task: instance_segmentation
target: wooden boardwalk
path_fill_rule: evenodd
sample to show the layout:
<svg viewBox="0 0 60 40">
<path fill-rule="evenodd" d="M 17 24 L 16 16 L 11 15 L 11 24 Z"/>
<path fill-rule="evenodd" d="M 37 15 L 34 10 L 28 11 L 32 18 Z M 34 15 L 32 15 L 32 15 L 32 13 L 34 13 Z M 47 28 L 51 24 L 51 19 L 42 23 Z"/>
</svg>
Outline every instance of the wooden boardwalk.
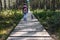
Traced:
<svg viewBox="0 0 60 40">
<path fill-rule="evenodd" d="M 32 13 L 28 13 L 27 17 L 27 21 L 23 21 L 23 17 L 19 23 L 10 35 L 7 39 L 8 40 L 54 40 L 49 34 L 43 27 L 40 23 L 34 16 Z M 31 15 L 33 15 L 33 19 L 31 19 Z"/>
</svg>

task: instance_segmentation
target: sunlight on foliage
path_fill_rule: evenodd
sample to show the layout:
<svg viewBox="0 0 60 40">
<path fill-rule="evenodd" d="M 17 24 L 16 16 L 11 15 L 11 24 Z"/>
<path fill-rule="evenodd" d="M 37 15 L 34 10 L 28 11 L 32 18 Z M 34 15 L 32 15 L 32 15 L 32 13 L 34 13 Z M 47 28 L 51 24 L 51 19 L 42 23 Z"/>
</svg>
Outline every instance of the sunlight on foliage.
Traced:
<svg viewBox="0 0 60 40">
<path fill-rule="evenodd" d="M 0 13 L 0 39 L 5 39 L 9 34 L 14 27 L 16 27 L 16 26 L 19 22 L 20 20 L 23 16 L 22 11 L 20 10 L 2 10 Z"/>
</svg>

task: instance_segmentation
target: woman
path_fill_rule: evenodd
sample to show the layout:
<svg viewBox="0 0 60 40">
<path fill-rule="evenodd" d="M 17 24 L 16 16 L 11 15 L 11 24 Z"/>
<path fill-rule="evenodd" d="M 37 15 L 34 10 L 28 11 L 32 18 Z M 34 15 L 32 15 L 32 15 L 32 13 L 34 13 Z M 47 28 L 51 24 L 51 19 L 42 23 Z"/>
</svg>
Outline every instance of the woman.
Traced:
<svg viewBox="0 0 60 40">
<path fill-rule="evenodd" d="M 28 8 L 26 3 L 24 3 L 23 8 L 24 17 L 24 21 L 27 21 L 27 16 L 26 16 L 28 12 Z"/>
</svg>

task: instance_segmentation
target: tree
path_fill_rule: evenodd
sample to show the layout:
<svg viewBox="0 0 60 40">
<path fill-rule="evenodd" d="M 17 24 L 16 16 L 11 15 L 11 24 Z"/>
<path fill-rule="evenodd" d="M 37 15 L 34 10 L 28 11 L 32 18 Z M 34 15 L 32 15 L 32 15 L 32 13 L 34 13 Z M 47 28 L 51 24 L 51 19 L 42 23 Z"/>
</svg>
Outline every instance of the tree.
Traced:
<svg viewBox="0 0 60 40">
<path fill-rule="evenodd" d="M 8 6 L 10 9 L 10 0 L 8 0 Z"/>
<path fill-rule="evenodd" d="M 56 3 L 55 5 L 55 0 L 52 0 L 52 10 L 55 11 L 55 7 Z"/>
<path fill-rule="evenodd" d="M 44 0 L 44 10 L 47 10 L 47 5 L 46 7 L 47 3 L 46 5 L 47 1 L 48 0 Z"/>
<path fill-rule="evenodd" d="M 2 1 L 0 0 L 0 12 L 2 9 Z"/>
<path fill-rule="evenodd" d="M 4 0 L 4 7 L 6 10 L 6 0 Z"/>
</svg>

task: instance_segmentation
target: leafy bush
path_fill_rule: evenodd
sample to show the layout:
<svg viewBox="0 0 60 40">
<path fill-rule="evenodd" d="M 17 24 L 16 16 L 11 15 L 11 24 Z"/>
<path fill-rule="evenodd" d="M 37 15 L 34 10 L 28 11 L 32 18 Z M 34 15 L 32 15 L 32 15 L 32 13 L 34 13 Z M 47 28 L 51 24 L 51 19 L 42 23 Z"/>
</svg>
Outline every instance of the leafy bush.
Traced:
<svg viewBox="0 0 60 40">
<path fill-rule="evenodd" d="M 0 14 L 0 30 L 2 27 L 5 28 L 14 24 L 14 22 L 17 22 L 21 20 L 19 19 L 21 19 L 23 15 L 21 13 L 17 13 L 17 11 L 10 10 L 8 11 L 2 11 Z"/>
<path fill-rule="evenodd" d="M 0 12 L 0 40 L 4 39 L 6 38 L 9 33 L 6 31 L 11 31 L 18 23 L 22 17 L 23 15 L 21 12 L 21 10 L 4 10 Z M 5 30 L 5 34 L 4 32 Z M 4 30 L 4 31 L 3 32 L 3 30 Z M 1 33 L 1 31 L 2 31 L 2 32 Z M 1 39 L 1 38 L 2 38 L 3 39 Z"/>
<path fill-rule="evenodd" d="M 51 33 L 52 34 L 56 34 L 54 33 L 59 34 L 60 34 L 60 12 L 48 11 L 44 11 L 39 13 L 36 12 L 32 13 L 37 17 L 35 18 L 39 18 L 38 19 L 45 28 L 45 29 Z"/>
</svg>

